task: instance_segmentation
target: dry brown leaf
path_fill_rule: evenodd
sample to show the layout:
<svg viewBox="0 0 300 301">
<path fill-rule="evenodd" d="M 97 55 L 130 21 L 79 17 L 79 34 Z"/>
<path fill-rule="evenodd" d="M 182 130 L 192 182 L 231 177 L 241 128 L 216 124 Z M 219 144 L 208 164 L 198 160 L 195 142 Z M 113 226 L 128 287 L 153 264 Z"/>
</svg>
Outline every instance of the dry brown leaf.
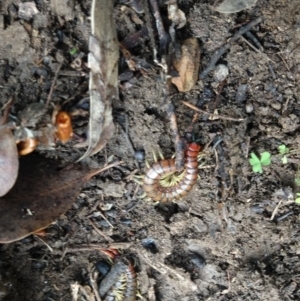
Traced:
<svg viewBox="0 0 300 301">
<path fill-rule="evenodd" d="M 118 90 L 118 66 L 119 50 L 117 36 L 113 16 L 113 1 L 99 0 L 93 0 L 91 18 L 92 35 L 89 42 L 89 55 L 88 62 L 90 70 L 90 81 L 89 85 L 90 95 L 90 106 L 89 135 L 88 139 L 89 145 L 87 151 L 79 160 L 81 160 L 98 152 L 104 147 L 113 134 L 114 128 L 112 113 L 112 108 L 111 101 L 119 97 Z"/>
<path fill-rule="evenodd" d="M 20 167 L 19 176 L 13 188 L 5 196 L 0 198 L 0 243 L 7 243 L 19 240 L 37 231 L 47 227 L 64 213 L 71 207 L 84 184 L 94 175 L 104 170 L 96 169 L 92 170 L 87 167 L 80 164 L 72 164 L 62 170 L 58 170 L 58 162 L 48 159 L 33 155 L 29 155 L 20 159 Z"/>
<path fill-rule="evenodd" d="M 181 47 L 181 59 L 174 62 L 174 66 L 178 72 L 180 76 L 172 78 L 172 83 L 176 85 L 176 86 L 180 92 L 186 92 L 191 90 L 195 85 L 197 81 L 199 76 L 200 54 L 200 49 L 199 44 L 196 38 L 189 38 L 183 42 L 183 44 Z"/>
<path fill-rule="evenodd" d="M 12 188 L 16 181 L 18 175 L 19 165 L 18 153 L 17 146 L 15 142 L 15 139 L 11 131 L 11 129 L 15 126 L 7 123 L 10 109 L 15 99 L 11 98 L 3 108 L 3 116 L 0 117 L 0 197 L 4 195 Z"/>
<path fill-rule="evenodd" d="M 167 6 L 168 12 L 168 17 L 173 23 L 173 24 L 177 26 L 177 29 L 179 29 L 185 26 L 186 22 L 186 17 L 183 11 L 179 9 L 177 4 L 177 0 L 170 0 L 165 4 L 168 4 L 168 8 Z"/>
<path fill-rule="evenodd" d="M 0 197 L 4 195 L 12 188 L 16 181 L 18 175 L 19 165 L 18 152 L 17 147 L 14 136 L 10 130 L 7 125 L 0 125 Z"/>
</svg>

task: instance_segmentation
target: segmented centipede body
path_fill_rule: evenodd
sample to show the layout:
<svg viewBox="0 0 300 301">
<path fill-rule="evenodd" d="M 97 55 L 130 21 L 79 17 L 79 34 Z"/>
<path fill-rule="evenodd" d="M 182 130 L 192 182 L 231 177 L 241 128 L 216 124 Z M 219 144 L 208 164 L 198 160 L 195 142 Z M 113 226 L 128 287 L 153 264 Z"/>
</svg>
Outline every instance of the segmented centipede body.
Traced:
<svg viewBox="0 0 300 301">
<path fill-rule="evenodd" d="M 124 300 L 122 301 L 134 301 L 136 300 L 137 288 L 137 277 L 136 273 L 132 264 L 129 264 L 126 269 L 126 280 L 127 285 L 124 294 Z"/>
<path fill-rule="evenodd" d="M 166 202 L 179 199 L 187 195 L 192 189 L 194 185 L 197 181 L 198 175 L 198 162 L 197 158 L 202 146 L 194 142 L 193 142 L 189 144 L 185 153 L 185 167 L 184 174 L 180 180 L 175 185 L 167 187 L 162 186 L 160 181 L 163 177 L 176 172 L 175 159 L 170 159 L 162 160 L 156 163 L 147 171 L 145 176 L 143 180 L 143 189 L 149 199 L 150 197 L 153 201 Z"/>
<path fill-rule="evenodd" d="M 99 291 L 101 297 L 105 297 L 103 301 L 136 301 L 137 287 L 137 276 L 134 267 L 131 263 L 125 263 L 122 261 L 118 261 L 112 268 L 108 275 L 104 279 L 101 284 Z M 111 285 L 111 283 L 113 280 L 115 284 Z"/>
</svg>

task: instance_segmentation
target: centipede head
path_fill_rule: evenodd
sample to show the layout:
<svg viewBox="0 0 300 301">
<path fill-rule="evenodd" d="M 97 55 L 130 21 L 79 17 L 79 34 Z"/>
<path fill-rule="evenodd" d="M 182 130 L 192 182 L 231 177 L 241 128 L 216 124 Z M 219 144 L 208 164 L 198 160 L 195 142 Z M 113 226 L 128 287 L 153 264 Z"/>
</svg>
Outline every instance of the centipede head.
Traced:
<svg viewBox="0 0 300 301">
<path fill-rule="evenodd" d="M 191 142 L 188 146 L 188 150 L 190 150 L 196 152 L 200 152 L 202 149 L 202 147 L 199 143 L 195 142 Z"/>
<path fill-rule="evenodd" d="M 110 249 L 100 249 L 101 252 L 106 255 L 112 260 L 114 260 L 122 254 L 119 251 L 119 250 L 112 248 L 108 248 Z"/>
</svg>

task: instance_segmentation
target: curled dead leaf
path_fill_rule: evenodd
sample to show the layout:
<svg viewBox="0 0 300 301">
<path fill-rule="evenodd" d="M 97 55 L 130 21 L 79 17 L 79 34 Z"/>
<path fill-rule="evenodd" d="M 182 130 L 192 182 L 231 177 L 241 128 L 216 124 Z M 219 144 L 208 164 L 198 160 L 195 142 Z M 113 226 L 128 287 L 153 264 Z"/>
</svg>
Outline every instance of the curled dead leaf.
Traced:
<svg viewBox="0 0 300 301">
<path fill-rule="evenodd" d="M 198 79 L 199 74 L 200 56 L 200 49 L 198 41 L 196 38 L 189 38 L 182 43 L 181 50 L 181 56 L 180 60 L 175 60 L 174 65 L 180 76 L 172 78 L 172 83 L 176 85 L 177 89 L 181 92 L 186 92 L 191 90 L 195 85 Z"/>
</svg>

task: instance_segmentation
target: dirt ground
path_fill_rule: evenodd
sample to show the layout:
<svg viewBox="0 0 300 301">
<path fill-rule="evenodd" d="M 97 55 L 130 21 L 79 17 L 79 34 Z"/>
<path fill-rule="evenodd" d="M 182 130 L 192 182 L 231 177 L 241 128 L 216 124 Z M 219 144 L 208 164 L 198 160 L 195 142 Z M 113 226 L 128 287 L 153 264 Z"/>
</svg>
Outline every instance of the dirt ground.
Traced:
<svg viewBox="0 0 300 301">
<path fill-rule="evenodd" d="M 197 104 L 202 110 L 236 118 L 244 118 L 239 122 L 220 118 L 212 119 L 206 114 L 200 114 L 193 131 L 203 145 L 209 144 L 201 161 L 200 178 L 191 193 L 177 203 L 154 205 L 138 198 L 143 189 L 127 177 L 136 168 L 136 162 L 126 137 L 125 128 L 139 157 L 143 156 L 143 149 L 149 162 L 153 162 L 151 151 L 160 149 L 166 158 L 172 156 L 174 149 L 169 120 L 164 109 L 159 68 L 153 61 L 151 45 L 146 35 L 130 49 L 131 53 L 143 67 L 142 71 L 130 72 L 124 59 L 120 57 L 120 100 L 113 103 L 116 132 L 104 151 L 86 161 L 93 167 L 103 166 L 106 162 L 121 159 L 125 164 L 93 178 L 83 190 L 71 209 L 48 229 L 45 237 L 30 236 L 18 242 L 0 245 L 0 300 L 20 301 L 25 300 L 72 300 L 72 289 L 78 284 L 81 288 L 78 300 L 96 300 L 90 285 L 95 269 L 100 271 L 104 258 L 96 248 L 112 245 L 135 257 L 137 261 L 138 285 L 142 300 L 181 300 L 185 301 L 216 300 L 300 300 L 300 229 L 299 218 L 300 208 L 292 201 L 299 188 L 295 185 L 300 157 L 296 151 L 288 157 L 288 164 L 283 164 L 278 153 L 278 146 L 283 144 L 294 150 L 300 149 L 300 47 L 300 8 L 298 0 L 258 0 L 256 7 L 234 14 L 221 14 L 212 10 L 209 1 L 193 1 L 179 0 L 179 6 L 187 16 L 187 25 L 176 32 L 179 42 L 189 37 L 197 37 L 201 46 L 200 72 L 207 66 L 213 54 L 243 25 L 262 15 L 263 21 L 250 31 L 260 44 L 246 35 L 236 41 L 219 61 L 228 67 L 229 74 L 221 90 L 212 72 L 189 92 L 181 93 L 174 88 L 172 96 L 180 129 L 183 134 L 191 123 L 194 112 L 182 104 L 182 100 Z M 88 47 L 90 1 L 34 0 L 39 13 L 30 21 L 18 18 L 18 4 L 26 1 L 2 0 L 0 4 L 0 101 L 2 105 L 15 93 L 16 99 L 11 115 L 16 116 L 28 103 L 45 102 L 59 64 L 64 60 L 52 97 L 53 103 L 60 104 L 67 100 L 70 107 L 87 97 L 88 70 L 84 65 L 87 59 Z M 121 1 L 115 3 L 115 15 L 119 40 L 123 42 L 145 25 L 145 14 L 136 14 L 142 23 L 137 22 L 131 11 L 124 10 Z M 74 162 L 85 150 L 76 148 L 73 141 L 64 145 L 59 143 L 53 148 L 37 149 L 41 154 L 64 162 Z M 265 151 L 272 153 L 272 164 L 263 168 L 263 173 L 254 173 L 248 161 L 251 152 L 261 153 Z M 84 133 L 88 120 L 87 116 L 74 119 L 74 131 L 80 135 Z M 167 25 L 166 6 L 161 3 L 161 15 Z M 72 63 L 79 54 L 83 65 L 75 68 Z M 94 230 L 91 220 L 101 233 Z M 140 166 L 144 169 L 143 157 Z"/>
</svg>

